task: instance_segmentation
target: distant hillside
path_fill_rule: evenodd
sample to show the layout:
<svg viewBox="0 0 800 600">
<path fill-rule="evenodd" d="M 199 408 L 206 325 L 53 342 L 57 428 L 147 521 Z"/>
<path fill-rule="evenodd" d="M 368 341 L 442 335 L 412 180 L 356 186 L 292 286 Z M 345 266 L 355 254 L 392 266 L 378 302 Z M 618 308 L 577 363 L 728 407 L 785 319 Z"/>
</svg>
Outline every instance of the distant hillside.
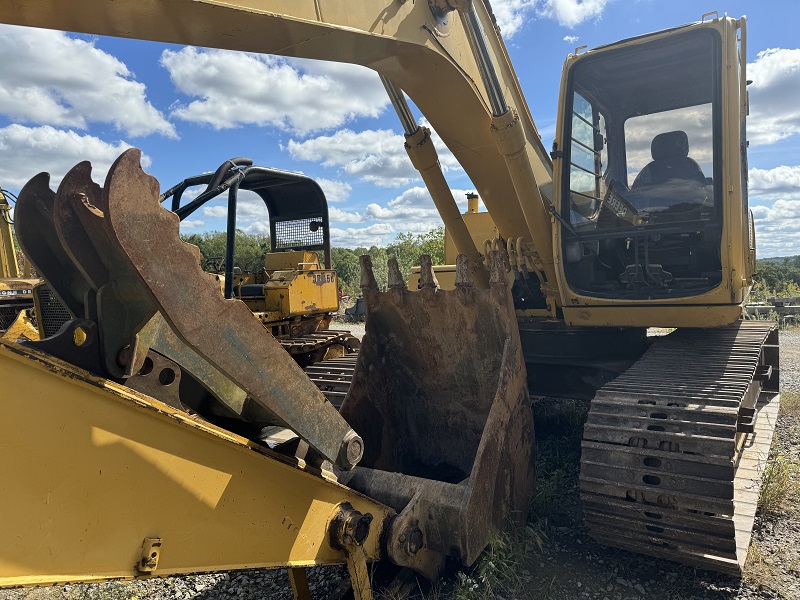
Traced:
<svg viewBox="0 0 800 600">
<path fill-rule="evenodd" d="M 791 264 L 796 266 L 800 266 L 800 255 L 793 255 L 795 256 L 779 257 L 773 257 L 757 259 L 757 266 L 765 264 Z"/>
</svg>

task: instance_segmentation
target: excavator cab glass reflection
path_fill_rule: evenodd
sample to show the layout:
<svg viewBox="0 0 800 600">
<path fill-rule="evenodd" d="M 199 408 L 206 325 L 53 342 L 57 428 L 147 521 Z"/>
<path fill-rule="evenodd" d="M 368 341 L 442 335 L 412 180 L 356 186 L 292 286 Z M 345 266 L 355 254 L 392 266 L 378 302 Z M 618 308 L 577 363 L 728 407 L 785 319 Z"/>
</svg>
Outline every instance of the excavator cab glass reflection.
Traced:
<svg viewBox="0 0 800 600">
<path fill-rule="evenodd" d="M 657 40 L 644 45 L 629 45 L 588 57 L 573 68 L 568 81 L 565 163 L 563 189 L 570 191 L 563 198 L 565 271 L 570 288 L 590 296 L 612 298 L 665 298 L 691 296 L 713 289 L 723 280 L 720 253 L 722 223 L 720 202 L 721 56 L 719 34 L 704 29 Z"/>
</svg>

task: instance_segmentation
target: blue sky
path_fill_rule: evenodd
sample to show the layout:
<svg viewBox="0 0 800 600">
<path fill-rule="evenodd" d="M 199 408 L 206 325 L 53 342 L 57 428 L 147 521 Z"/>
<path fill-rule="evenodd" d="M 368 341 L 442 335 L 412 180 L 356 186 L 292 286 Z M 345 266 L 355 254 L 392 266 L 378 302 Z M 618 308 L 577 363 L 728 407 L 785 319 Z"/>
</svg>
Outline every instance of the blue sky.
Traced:
<svg viewBox="0 0 800 600">
<path fill-rule="evenodd" d="M 95 167 L 95 179 L 101 182 L 110 163 L 124 149 L 133 145 L 144 150 L 146 170 L 156 176 L 164 189 L 190 175 L 212 170 L 225 159 L 243 155 L 262 165 L 302 172 L 319 179 L 329 198 L 334 244 L 346 246 L 385 244 L 402 231 L 423 232 L 441 224 L 432 203 L 402 149 L 402 130 L 374 71 L 355 66 L 293 60 L 147 42 L 0 26 L 0 186 L 15 191 L 40 170 L 52 173 L 54 186 L 73 164 L 89 158 Z M 748 15 L 748 76 L 752 79 L 750 131 L 751 203 L 756 217 L 759 257 L 800 254 L 800 44 L 795 25 L 800 14 L 800 1 L 788 0 L 769 2 L 729 1 L 723 5 L 702 0 L 494 0 L 493 4 L 522 87 L 546 147 L 550 146 L 554 134 L 560 76 L 564 57 L 577 46 L 595 46 L 697 20 L 713 9 L 734 16 Z M 224 212 L 220 202 L 197 213 L 183 225 L 183 232 L 224 230 Z M 256 202 L 245 200 L 239 213 L 239 227 L 252 232 L 268 232 L 266 213 Z M 448 182 L 459 200 L 472 184 L 441 144 L 440 155 Z"/>
</svg>

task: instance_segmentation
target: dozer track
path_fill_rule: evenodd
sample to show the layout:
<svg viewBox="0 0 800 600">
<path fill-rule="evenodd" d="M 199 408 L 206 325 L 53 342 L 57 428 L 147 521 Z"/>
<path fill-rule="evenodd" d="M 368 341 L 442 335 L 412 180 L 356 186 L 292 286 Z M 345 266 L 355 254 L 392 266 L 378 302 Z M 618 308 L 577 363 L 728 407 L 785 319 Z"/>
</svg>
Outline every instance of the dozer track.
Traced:
<svg viewBox="0 0 800 600">
<path fill-rule="evenodd" d="M 680 330 L 654 341 L 644 355 L 620 376 L 600 389 L 591 404 L 582 444 L 580 487 L 586 526 L 593 537 L 604 544 L 738 576 L 745 562 L 755 515 L 762 472 L 768 453 L 778 413 L 778 339 L 774 323 L 742 321 L 728 327 L 709 330 Z"/>
<path fill-rule="evenodd" d="M 313 383 L 315 383 L 326 398 L 339 410 L 351 385 L 358 357 L 358 352 L 354 351 L 339 357 L 326 360 L 316 363 L 306 368 L 305 371 Z"/>
<path fill-rule="evenodd" d="M 304 355 L 309 355 L 314 353 L 324 355 L 326 350 L 334 346 L 341 346 L 344 353 L 348 353 L 352 351 L 357 350 L 360 346 L 360 341 L 348 331 L 340 330 L 319 330 L 315 332 L 296 336 L 288 338 L 276 338 L 281 345 L 288 353 L 294 357 L 300 357 Z"/>
</svg>

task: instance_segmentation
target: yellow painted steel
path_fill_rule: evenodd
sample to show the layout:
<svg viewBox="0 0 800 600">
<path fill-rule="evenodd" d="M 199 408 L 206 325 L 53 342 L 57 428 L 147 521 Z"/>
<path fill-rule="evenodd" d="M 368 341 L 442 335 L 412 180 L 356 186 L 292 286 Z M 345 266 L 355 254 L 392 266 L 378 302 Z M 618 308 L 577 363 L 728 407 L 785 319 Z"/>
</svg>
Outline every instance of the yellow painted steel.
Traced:
<svg viewBox="0 0 800 600">
<path fill-rule="evenodd" d="M 295 270 L 313 270 L 321 268 L 319 258 L 315 252 L 307 251 L 289 251 L 285 252 L 270 252 L 265 255 L 265 270 L 269 273 L 276 271 L 297 269 Z"/>
<path fill-rule="evenodd" d="M 710 306 L 701 304 L 694 306 L 677 306 L 673 305 L 659 306 L 637 306 L 635 310 L 622 306 L 594 306 L 590 308 L 584 307 L 563 307 L 564 320 L 571 325 L 582 326 L 613 326 L 623 323 L 631 327 L 675 327 L 678 322 L 681 327 L 709 328 L 725 326 L 741 318 L 743 308 L 739 305 Z"/>
<path fill-rule="evenodd" d="M 498 230 L 489 212 L 483 212 L 471 211 L 469 210 L 461 215 L 475 245 L 483 252 L 485 240 L 491 240 L 497 237 Z M 456 260 L 458 253 L 449 231 L 445 227 L 445 264 L 451 265 L 455 265 Z"/>
<path fill-rule="evenodd" d="M 265 293 L 263 311 L 279 313 L 284 318 L 320 313 L 330 313 L 335 312 L 339 309 L 338 290 L 338 280 L 336 271 L 332 270 L 298 271 L 274 271 L 270 279 L 264 286 Z M 254 308 L 254 313 L 260 309 Z"/>
<path fill-rule="evenodd" d="M 155 575 L 261 567 L 300 566 L 345 562 L 345 554 L 329 546 L 327 524 L 337 506 L 344 502 L 376 518 L 363 548 L 370 559 L 378 558 L 381 527 L 391 510 L 347 488 L 300 469 L 288 459 L 113 382 L 95 377 L 49 356 L 0 340 L 0 473 L 0 494 L 4 516 L 0 530 L 0 586 L 34 585 L 140 576 L 137 566 L 146 537 L 161 540 Z"/>
<path fill-rule="evenodd" d="M 20 275 L 16 252 L 13 240 L 11 226 L 11 207 L 5 195 L 0 190 L 0 278 L 18 278 Z"/>
<path fill-rule="evenodd" d="M 468 174 L 505 239 L 524 238 L 546 260 L 552 260 L 550 240 L 533 239 L 503 155 L 499 151 L 491 131 L 492 117 L 479 69 L 460 18 L 454 12 L 437 20 L 427 2 L 356 0 L 242 0 L 231 2 L 204 0 L 86 0 L 76 3 L 43 0 L 31 3 L 15 2 L 0 3 L 0 22 L 98 34 L 360 64 L 371 68 L 388 78 L 411 98 Z M 520 116 L 526 147 L 538 188 L 548 199 L 552 193 L 552 168 L 493 20 L 483 2 L 472 3 L 482 27 L 507 100 Z"/>
<path fill-rule="evenodd" d="M 20 310 L 11 326 L 0 336 L 1 339 L 11 342 L 17 342 L 21 338 L 32 341 L 38 341 L 40 338 L 40 333 L 34 320 L 29 315 L 27 310 Z"/>
</svg>

